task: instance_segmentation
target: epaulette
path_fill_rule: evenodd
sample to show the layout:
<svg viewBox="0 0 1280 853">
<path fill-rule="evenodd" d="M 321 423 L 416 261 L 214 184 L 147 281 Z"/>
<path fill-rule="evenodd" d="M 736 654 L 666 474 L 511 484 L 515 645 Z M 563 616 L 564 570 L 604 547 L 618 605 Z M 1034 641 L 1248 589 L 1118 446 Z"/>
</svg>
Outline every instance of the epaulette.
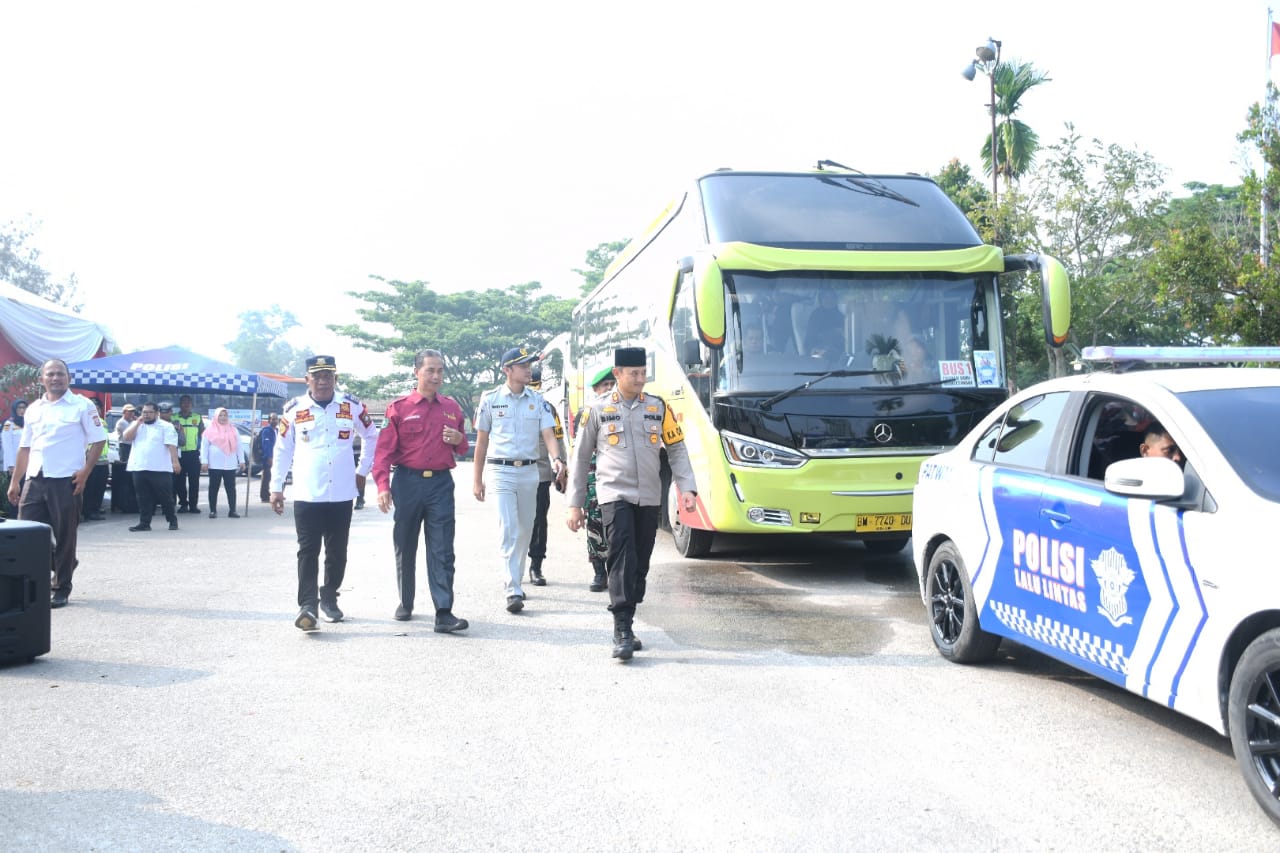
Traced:
<svg viewBox="0 0 1280 853">
<path fill-rule="evenodd" d="M 290 400 L 284 407 L 283 412 L 287 414 L 290 411 L 298 406 L 299 398 L 295 397 Z"/>
<path fill-rule="evenodd" d="M 360 404 L 360 400 L 352 394 L 348 392 L 343 392 L 346 399 L 346 401 L 355 403 Z"/>
</svg>

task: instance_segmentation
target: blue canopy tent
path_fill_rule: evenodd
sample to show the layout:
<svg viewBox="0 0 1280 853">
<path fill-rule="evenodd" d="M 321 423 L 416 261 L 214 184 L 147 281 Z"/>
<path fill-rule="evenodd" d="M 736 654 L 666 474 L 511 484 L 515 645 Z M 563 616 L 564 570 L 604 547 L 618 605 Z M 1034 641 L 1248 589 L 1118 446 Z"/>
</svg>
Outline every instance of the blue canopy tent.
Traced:
<svg viewBox="0 0 1280 853">
<path fill-rule="evenodd" d="M 253 396 L 252 409 L 256 412 L 258 396 L 289 397 L 288 391 L 284 383 L 257 373 L 206 357 L 181 347 L 169 347 L 69 363 L 72 388 L 110 393 L 128 393 L 151 389 L 163 389 Z M 245 514 L 249 509 L 250 476 L 246 479 Z M 255 437 L 259 428 L 254 424 Z"/>
</svg>

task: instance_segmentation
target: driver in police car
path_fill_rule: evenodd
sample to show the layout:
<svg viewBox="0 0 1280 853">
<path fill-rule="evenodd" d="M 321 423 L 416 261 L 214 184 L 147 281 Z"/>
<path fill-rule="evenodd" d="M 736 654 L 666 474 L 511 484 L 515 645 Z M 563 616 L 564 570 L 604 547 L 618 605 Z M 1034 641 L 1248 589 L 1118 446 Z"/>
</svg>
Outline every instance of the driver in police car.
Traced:
<svg viewBox="0 0 1280 853">
<path fill-rule="evenodd" d="M 1161 456 L 1171 459 L 1178 464 L 1180 468 L 1185 467 L 1185 460 L 1178 446 L 1167 431 L 1159 422 L 1152 421 L 1145 431 L 1143 443 L 1139 447 L 1139 453 L 1140 457 Z"/>
</svg>

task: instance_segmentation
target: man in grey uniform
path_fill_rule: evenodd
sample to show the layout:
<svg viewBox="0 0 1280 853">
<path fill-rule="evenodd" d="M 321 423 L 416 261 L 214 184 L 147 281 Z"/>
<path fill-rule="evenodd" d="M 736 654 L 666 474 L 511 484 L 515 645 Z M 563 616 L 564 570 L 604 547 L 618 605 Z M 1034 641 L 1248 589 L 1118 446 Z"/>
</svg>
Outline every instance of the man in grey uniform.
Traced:
<svg viewBox="0 0 1280 853">
<path fill-rule="evenodd" d="M 672 475 L 680 493 L 680 507 L 687 512 L 696 509 L 696 485 L 681 428 L 661 398 L 643 392 L 647 374 L 645 349 L 630 347 L 615 350 L 616 390 L 586 404 L 578 425 L 568 493 L 568 527 L 575 532 L 583 527 L 588 470 L 592 454 L 596 454 L 596 486 L 608 550 L 606 562 L 610 605 L 614 621 L 613 657 L 626 661 L 643 646 L 631 630 L 636 606 L 643 601 L 649 564 L 658 527 L 661 498 L 660 453 L 665 446 Z"/>
<path fill-rule="evenodd" d="M 552 456 L 553 473 L 558 478 L 565 467 L 560 443 L 554 432 L 555 420 L 553 409 L 539 393 L 528 387 L 532 377 L 531 363 L 538 359 L 538 353 L 524 346 L 506 351 L 500 364 L 507 381 L 482 397 L 475 419 L 477 437 L 472 493 L 482 503 L 486 496 L 485 473 L 491 477 L 497 498 L 501 536 L 499 548 L 502 561 L 502 573 L 508 612 L 517 614 L 524 607 L 524 595 L 521 584 L 534 523 L 539 476 L 537 466 L 539 435 Z"/>
</svg>

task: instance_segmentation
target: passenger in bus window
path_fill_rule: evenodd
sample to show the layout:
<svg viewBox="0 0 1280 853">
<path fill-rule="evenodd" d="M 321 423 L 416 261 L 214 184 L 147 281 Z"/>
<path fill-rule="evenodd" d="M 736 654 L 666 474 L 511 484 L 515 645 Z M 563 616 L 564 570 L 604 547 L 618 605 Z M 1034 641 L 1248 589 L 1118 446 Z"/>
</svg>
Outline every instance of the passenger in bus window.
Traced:
<svg viewBox="0 0 1280 853">
<path fill-rule="evenodd" d="M 838 308 L 835 290 L 826 288 L 819 292 L 817 305 L 809 317 L 804 338 L 804 345 L 809 355 L 816 357 L 833 357 L 844 353 L 843 312 Z"/>
<path fill-rule="evenodd" d="M 919 382 L 939 379 L 938 363 L 931 357 L 927 346 L 917 334 L 907 338 L 902 351 L 902 358 L 900 369 L 902 377 L 909 382 Z"/>
</svg>

